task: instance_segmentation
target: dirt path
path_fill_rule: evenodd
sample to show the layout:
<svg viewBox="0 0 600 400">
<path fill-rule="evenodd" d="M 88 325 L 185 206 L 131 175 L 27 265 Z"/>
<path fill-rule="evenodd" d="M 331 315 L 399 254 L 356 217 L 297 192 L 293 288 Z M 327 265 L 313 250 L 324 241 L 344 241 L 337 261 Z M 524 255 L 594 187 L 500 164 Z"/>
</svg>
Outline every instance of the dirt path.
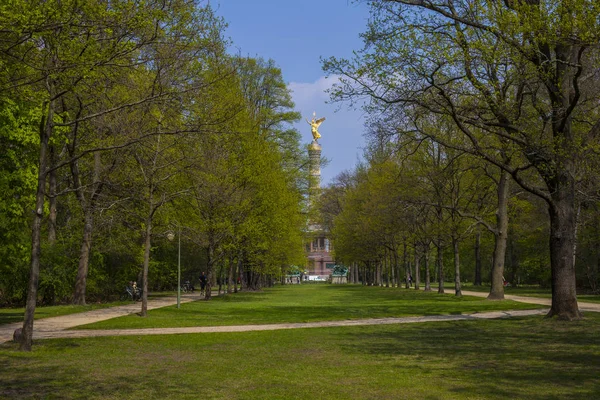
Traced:
<svg viewBox="0 0 600 400">
<path fill-rule="evenodd" d="M 141 303 L 138 302 L 125 305 L 60 316 L 40 319 L 34 321 L 34 339 L 44 338 L 59 337 L 62 332 L 73 327 L 101 321 L 141 312 Z M 23 322 L 0 325 L 0 344 L 12 340 L 15 329 L 23 327 Z M 148 301 L 148 310 L 175 305 L 177 301 L 175 296 L 171 297 L 167 297 L 155 298 Z M 181 296 L 181 304 L 201 299 L 199 295 L 193 294 L 190 295 L 186 294 Z"/>
<path fill-rule="evenodd" d="M 549 309 L 501 311 L 478 313 L 467 315 L 450 315 L 392 318 L 386 318 L 299 323 L 201 327 L 104 330 L 67 330 L 73 327 L 114 318 L 139 312 L 141 308 L 140 302 L 128 305 L 120 306 L 74 314 L 37 320 L 34 323 L 34 340 L 56 338 L 73 338 L 107 336 L 142 335 L 200 333 L 231 332 L 236 332 L 309 328 L 392 324 L 485 319 L 506 318 L 519 316 L 540 315 L 547 313 Z M 12 340 L 14 330 L 22 327 L 22 323 L 0 325 L 0 344 Z M 176 297 L 165 297 L 148 301 L 148 310 L 169 306 L 176 304 Z M 507 295 L 505 298 L 516 301 L 550 306 L 550 299 Z M 600 312 L 600 304 L 579 302 L 579 306 L 582 311 Z M 199 300 L 199 295 L 183 295 L 181 301 L 182 303 Z M 482 297 L 487 297 L 487 293 L 480 292 L 462 291 L 463 295 Z M 449 295 L 454 291 L 447 291 Z"/>
<path fill-rule="evenodd" d="M 551 306 L 551 299 L 512 295 L 505 295 L 505 299 L 520 302 L 532 304 L 545 305 L 549 307 Z M 578 304 L 580 311 L 585 312 L 600 312 L 600 303 L 593 303 L 583 302 L 579 301 Z M 488 292 L 461 291 L 463 295 L 473 296 L 480 297 L 488 297 Z M 454 290 L 447 290 L 446 293 L 450 294 L 454 294 Z"/>
</svg>

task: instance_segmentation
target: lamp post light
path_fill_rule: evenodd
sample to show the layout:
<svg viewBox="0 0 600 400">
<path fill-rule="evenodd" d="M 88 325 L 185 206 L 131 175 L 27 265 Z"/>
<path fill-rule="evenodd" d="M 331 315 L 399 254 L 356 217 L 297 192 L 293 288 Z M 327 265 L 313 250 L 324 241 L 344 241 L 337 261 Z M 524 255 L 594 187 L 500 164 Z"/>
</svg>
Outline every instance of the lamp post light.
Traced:
<svg viewBox="0 0 600 400">
<path fill-rule="evenodd" d="M 178 264 L 177 287 L 177 306 L 178 310 L 180 308 L 181 292 L 181 236 L 181 230 L 179 224 L 178 225 Z M 175 235 L 171 232 L 167 233 L 167 238 L 171 241 L 173 240 Z"/>
</svg>

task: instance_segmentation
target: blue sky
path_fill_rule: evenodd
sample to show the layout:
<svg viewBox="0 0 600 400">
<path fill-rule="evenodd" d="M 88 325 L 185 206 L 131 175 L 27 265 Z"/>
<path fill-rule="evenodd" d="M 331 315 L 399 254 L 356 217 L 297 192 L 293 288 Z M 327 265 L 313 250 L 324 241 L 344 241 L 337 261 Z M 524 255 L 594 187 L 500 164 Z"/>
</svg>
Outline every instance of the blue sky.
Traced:
<svg viewBox="0 0 600 400">
<path fill-rule="evenodd" d="M 330 161 L 322 170 L 322 183 L 326 184 L 343 170 L 352 170 L 362 153 L 363 141 L 363 113 L 359 110 L 349 110 L 346 104 L 326 104 L 329 96 L 324 92 L 336 77 L 326 79 L 319 59 L 332 56 L 350 58 L 353 50 L 358 50 L 363 46 L 359 34 L 365 31 L 368 18 L 368 8 L 366 4 L 353 2 L 349 0 L 218 0 L 210 2 L 217 14 L 229 24 L 226 34 L 233 42 L 232 52 L 238 52 L 244 56 L 272 58 L 281 69 L 284 79 L 292 91 L 297 111 L 301 112 L 303 119 L 296 126 L 302 134 L 303 143 L 308 144 L 312 139 L 309 126 L 304 118 L 310 119 L 314 110 L 318 117 L 327 117 L 319 129 L 322 137 L 319 141 L 323 149 L 322 155 Z"/>
</svg>

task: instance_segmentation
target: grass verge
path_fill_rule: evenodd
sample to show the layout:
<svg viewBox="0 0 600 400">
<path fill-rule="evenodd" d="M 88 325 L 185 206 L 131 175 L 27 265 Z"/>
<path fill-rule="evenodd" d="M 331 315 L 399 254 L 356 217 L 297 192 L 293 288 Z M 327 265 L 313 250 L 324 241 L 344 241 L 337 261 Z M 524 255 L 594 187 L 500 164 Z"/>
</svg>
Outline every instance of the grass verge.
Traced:
<svg viewBox="0 0 600 400">
<path fill-rule="evenodd" d="M 15 344 L 0 346 L 0 398 L 171 399 L 419 399 L 567 399 L 600 398 L 600 313 L 589 313 L 583 321 L 564 322 L 536 317 L 502 320 L 487 320 L 334 328 L 320 328 L 279 331 L 184 335 L 171 335 L 49 340 L 37 342 L 32 353 L 17 352 Z"/>
<path fill-rule="evenodd" d="M 214 298 L 210 301 L 199 301 L 182 304 L 180 310 L 173 306 L 149 311 L 147 319 L 132 315 L 78 327 L 84 329 L 122 329 L 145 328 L 266 324 L 342 320 L 353 319 L 433 315 L 466 314 L 488 311 L 543 308 L 542 306 L 508 301 L 495 302 L 471 296 L 456 297 L 450 294 L 441 294 L 412 290 L 350 285 L 292 285 L 275 287 L 259 292 L 243 292 Z"/>
</svg>

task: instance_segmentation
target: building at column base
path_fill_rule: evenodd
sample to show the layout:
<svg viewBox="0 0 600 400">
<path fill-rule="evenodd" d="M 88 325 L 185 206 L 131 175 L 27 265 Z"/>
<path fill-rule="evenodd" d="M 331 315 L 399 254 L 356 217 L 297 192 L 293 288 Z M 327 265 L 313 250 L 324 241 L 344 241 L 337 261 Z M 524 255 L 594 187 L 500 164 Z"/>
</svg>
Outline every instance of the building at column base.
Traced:
<svg viewBox="0 0 600 400">
<path fill-rule="evenodd" d="M 335 263 L 332 256 L 332 252 L 331 243 L 324 232 L 320 230 L 314 230 L 308 233 L 306 248 L 308 262 L 307 263 L 307 276 L 305 280 L 324 281 L 329 279 L 335 266 Z"/>
</svg>

